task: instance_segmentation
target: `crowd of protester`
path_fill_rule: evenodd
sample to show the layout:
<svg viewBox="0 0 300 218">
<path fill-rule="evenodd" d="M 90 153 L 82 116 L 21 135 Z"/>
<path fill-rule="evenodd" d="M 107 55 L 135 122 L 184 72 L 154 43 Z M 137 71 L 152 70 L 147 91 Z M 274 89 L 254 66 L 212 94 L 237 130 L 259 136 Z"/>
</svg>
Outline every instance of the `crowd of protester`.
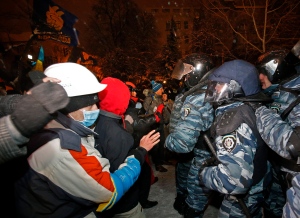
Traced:
<svg viewBox="0 0 300 218">
<path fill-rule="evenodd" d="M 144 210 L 155 206 L 160 202 L 148 200 L 152 185 L 161 178 L 155 177 L 155 171 L 163 173 L 168 172 L 164 165 L 175 163 L 176 192 L 173 206 L 184 218 L 207 217 L 271 217 L 300 217 L 300 210 L 298 204 L 300 200 L 300 170 L 299 165 L 300 143 L 300 76 L 298 71 L 300 63 L 300 40 L 291 51 L 282 50 L 270 51 L 258 57 L 255 63 L 238 59 L 225 62 L 217 67 L 210 57 L 202 53 L 195 53 L 187 55 L 178 61 L 172 73 L 172 78 L 181 81 L 184 85 L 174 97 L 174 89 L 152 79 L 148 89 L 143 89 L 137 84 L 108 76 L 99 82 L 91 71 L 78 63 L 59 63 L 51 65 L 41 72 L 32 69 L 29 73 L 30 81 L 22 93 L 10 95 L 8 86 L 1 86 L 0 107 L 0 166 L 2 173 L 12 172 L 16 174 L 2 179 L 1 184 L 4 189 L 1 201 L 4 217 L 102 217 L 145 218 Z"/>
</svg>

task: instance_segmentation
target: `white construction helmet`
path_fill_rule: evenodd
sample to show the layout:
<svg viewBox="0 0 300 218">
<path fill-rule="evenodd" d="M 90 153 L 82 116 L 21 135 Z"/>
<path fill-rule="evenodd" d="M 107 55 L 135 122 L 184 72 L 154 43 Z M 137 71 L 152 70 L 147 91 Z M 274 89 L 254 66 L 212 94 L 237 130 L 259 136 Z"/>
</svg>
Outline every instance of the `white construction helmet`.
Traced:
<svg viewBox="0 0 300 218">
<path fill-rule="evenodd" d="M 45 69 L 44 74 L 48 77 L 52 77 L 61 80 L 60 84 L 66 91 L 69 97 L 71 97 L 91 94 L 99 92 L 106 88 L 107 84 L 100 84 L 94 74 L 85 67 L 79 64 L 75 63 L 68 62 L 66 63 L 60 63 L 51 65 Z"/>
</svg>

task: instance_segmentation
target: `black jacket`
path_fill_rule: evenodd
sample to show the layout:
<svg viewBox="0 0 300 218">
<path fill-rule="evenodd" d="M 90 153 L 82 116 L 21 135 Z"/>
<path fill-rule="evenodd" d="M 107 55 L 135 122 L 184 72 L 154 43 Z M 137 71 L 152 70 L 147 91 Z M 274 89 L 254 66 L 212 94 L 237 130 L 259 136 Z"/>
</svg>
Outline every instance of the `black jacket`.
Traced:
<svg viewBox="0 0 300 218">
<path fill-rule="evenodd" d="M 105 110 L 100 110 L 100 114 L 94 131 L 100 135 L 95 139 L 95 146 L 100 152 L 103 156 L 109 160 L 111 166 L 109 171 L 114 172 L 122 164 L 128 155 L 129 151 L 133 148 L 134 140 L 131 134 L 124 129 L 121 117 L 109 112 L 103 111 Z M 100 217 L 111 217 L 115 214 L 126 212 L 137 206 L 139 198 L 138 197 L 138 187 L 136 182 L 121 199 L 113 207 L 113 208 L 101 214 Z"/>
</svg>

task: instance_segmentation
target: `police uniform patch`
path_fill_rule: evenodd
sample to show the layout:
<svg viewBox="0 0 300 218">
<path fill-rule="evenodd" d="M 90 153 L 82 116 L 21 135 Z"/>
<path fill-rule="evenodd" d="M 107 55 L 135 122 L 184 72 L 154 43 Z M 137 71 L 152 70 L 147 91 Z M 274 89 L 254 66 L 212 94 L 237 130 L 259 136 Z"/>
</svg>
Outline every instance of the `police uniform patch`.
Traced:
<svg viewBox="0 0 300 218">
<path fill-rule="evenodd" d="M 229 135 L 227 135 L 223 136 L 222 140 L 222 144 L 225 150 L 230 153 L 236 146 L 236 139 L 235 135 L 231 134 Z"/>
<path fill-rule="evenodd" d="M 279 113 L 281 106 L 282 105 L 276 102 L 274 102 L 270 105 L 270 109 L 277 113 Z"/>
<path fill-rule="evenodd" d="M 186 117 L 190 114 L 191 108 L 185 108 L 184 111 L 184 116 Z"/>
</svg>

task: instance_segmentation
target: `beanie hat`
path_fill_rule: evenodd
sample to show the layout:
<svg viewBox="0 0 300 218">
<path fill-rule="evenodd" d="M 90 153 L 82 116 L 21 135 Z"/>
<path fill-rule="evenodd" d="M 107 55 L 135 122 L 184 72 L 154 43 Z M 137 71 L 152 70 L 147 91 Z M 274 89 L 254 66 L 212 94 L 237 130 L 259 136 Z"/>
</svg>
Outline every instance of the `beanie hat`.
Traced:
<svg viewBox="0 0 300 218">
<path fill-rule="evenodd" d="M 257 93 L 261 91 L 260 83 L 259 81 L 258 72 L 255 66 L 252 64 L 243 60 L 232 60 L 234 61 L 230 61 L 226 62 L 215 70 L 209 77 L 209 80 L 226 83 L 230 83 L 230 80 L 234 80 L 240 84 L 246 96 L 252 95 Z"/>
<path fill-rule="evenodd" d="M 153 92 L 157 92 L 162 86 L 162 84 L 160 83 L 155 82 L 154 80 L 151 81 L 152 87 Z"/>
<path fill-rule="evenodd" d="M 62 112 L 67 114 L 80 109 L 91 105 L 96 104 L 98 105 L 99 101 L 98 94 L 96 93 L 93 94 L 85 95 L 70 97 L 69 96 L 70 101 L 68 105 L 62 110 Z"/>
<path fill-rule="evenodd" d="M 120 80 L 116 78 L 110 77 L 109 77 L 102 79 L 101 84 L 107 84 L 107 88 L 102 91 L 98 93 L 98 94 L 100 101 L 99 105 L 100 109 L 101 110 L 105 110 L 105 111 L 113 113 L 120 116 L 124 115 L 124 114 L 128 107 L 130 99 L 130 92 L 126 84 Z"/>
</svg>

